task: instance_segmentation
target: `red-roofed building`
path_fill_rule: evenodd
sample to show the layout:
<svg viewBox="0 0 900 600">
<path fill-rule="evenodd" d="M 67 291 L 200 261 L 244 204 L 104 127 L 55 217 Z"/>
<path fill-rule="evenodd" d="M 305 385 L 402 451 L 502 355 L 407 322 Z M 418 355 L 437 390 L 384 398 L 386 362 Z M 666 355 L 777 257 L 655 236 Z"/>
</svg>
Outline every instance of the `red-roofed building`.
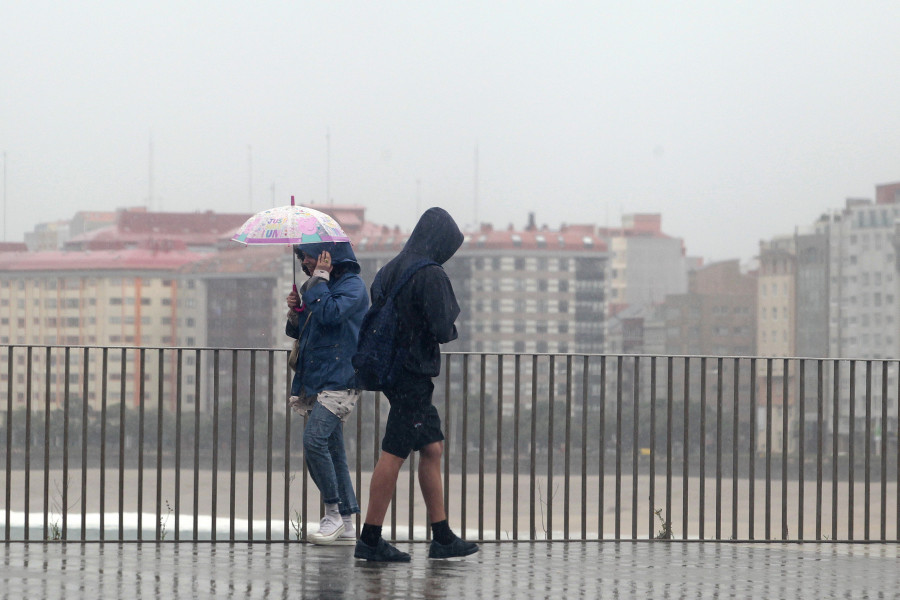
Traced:
<svg viewBox="0 0 900 600">
<path fill-rule="evenodd" d="M 182 296 L 179 270 L 204 256 L 187 250 L 161 251 L 155 247 L 134 249 L 73 252 L 60 251 L 0 253 L 0 344 L 63 346 L 124 346 L 165 347 L 179 344 L 191 345 L 202 335 L 193 322 L 179 322 L 179 302 Z M 52 349 L 50 366 L 46 364 L 46 355 L 42 352 L 35 353 L 32 372 L 35 386 L 41 386 L 49 368 L 51 383 L 59 382 L 60 369 L 51 367 L 62 360 L 61 348 Z M 125 386 L 125 398 L 138 403 L 142 384 L 136 366 L 132 364 Z M 83 369 L 76 359 L 70 366 L 70 382 L 72 390 L 81 390 Z M 100 352 L 94 352 L 89 359 L 89 372 L 97 373 L 102 368 Z M 109 390 L 108 402 L 117 403 L 121 396 L 120 385 Z M 57 402 L 62 401 L 63 385 L 54 385 L 51 390 Z M 20 387 L 13 400 L 16 407 L 25 402 L 24 390 Z M 94 406 L 100 401 L 95 388 L 90 391 L 88 401 Z M 149 363 L 144 366 L 146 375 L 154 374 L 158 365 Z M 16 373 L 3 376 L 24 377 L 24 366 L 16 366 Z M 138 354 L 132 350 L 126 359 L 130 364 L 138 360 Z M 115 352 L 110 354 L 110 361 L 120 362 L 122 354 Z M 170 377 L 167 386 L 175 385 Z"/>
</svg>

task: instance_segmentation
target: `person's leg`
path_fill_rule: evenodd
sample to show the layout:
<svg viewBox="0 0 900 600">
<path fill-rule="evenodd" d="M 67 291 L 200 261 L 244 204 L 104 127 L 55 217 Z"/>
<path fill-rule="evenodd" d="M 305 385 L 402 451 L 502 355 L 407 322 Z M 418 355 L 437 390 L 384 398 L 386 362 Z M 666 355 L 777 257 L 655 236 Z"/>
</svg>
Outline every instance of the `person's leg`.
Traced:
<svg viewBox="0 0 900 600">
<path fill-rule="evenodd" d="M 466 556 L 478 551 L 478 546 L 455 535 L 449 527 L 443 497 L 443 488 L 441 476 L 441 461 L 443 450 L 443 434 L 440 428 L 440 420 L 436 410 L 432 405 L 422 410 L 421 425 L 418 429 L 420 437 L 416 444 L 420 453 L 420 461 L 418 473 L 420 487 L 427 507 L 428 517 L 432 532 L 432 541 L 429 551 L 429 558 L 446 558 Z"/>
<path fill-rule="evenodd" d="M 372 474 L 368 505 L 364 525 L 354 553 L 354 557 L 370 561 L 383 562 L 410 562 L 410 555 L 399 550 L 384 540 L 381 535 L 382 525 L 396 486 L 397 477 L 405 459 L 389 453 L 383 450 Z"/>
<path fill-rule="evenodd" d="M 344 530 L 335 541 L 336 544 L 356 544 L 357 530 L 352 516 L 360 511 L 347 462 L 342 425 L 336 427 L 328 441 L 329 449 L 334 467 L 337 482 L 338 494 L 340 498 L 339 512 L 344 526 Z"/>
<path fill-rule="evenodd" d="M 307 536 L 310 541 L 316 544 L 331 544 L 344 532 L 345 528 L 340 512 L 341 499 L 339 494 L 337 477 L 330 447 L 330 441 L 336 431 L 340 432 L 341 420 L 317 402 L 311 412 L 304 431 L 304 455 L 311 477 L 320 491 L 326 510 L 318 531 Z"/>
<path fill-rule="evenodd" d="M 340 502 L 340 512 L 342 516 L 348 516 L 360 512 L 348 466 L 342 425 L 337 425 L 328 440 L 328 447 L 336 477 L 337 489 Z"/>
<path fill-rule="evenodd" d="M 368 502 L 365 523 L 371 525 L 379 526 L 383 524 L 386 513 L 392 499 L 399 473 L 405 459 L 386 452 L 382 451 L 371 478 Z"/>
<path fill-rule="evenodd" d="M 427 510 L 427 515 L 429 523 L 446 520 L 446 516 L 443 498 L 443 483 L 441 477 L 441 460 L 443 448 L 443 442 L 434 442 L 420 449 L 420 459 L 418 467 L 418 476 L 419 484 Z"/>
<path fill-rule="evenodd" d="M 329 441 L 335 429 L 340 428 L 340 420 L 317 402 L 310 413 L 303 435 L 304 455 L 311 477 L 321 493 L 323 504 L 338 504 L 340 500 L 337 478 L 334 465 L 329 447 Z"/>
</svg>

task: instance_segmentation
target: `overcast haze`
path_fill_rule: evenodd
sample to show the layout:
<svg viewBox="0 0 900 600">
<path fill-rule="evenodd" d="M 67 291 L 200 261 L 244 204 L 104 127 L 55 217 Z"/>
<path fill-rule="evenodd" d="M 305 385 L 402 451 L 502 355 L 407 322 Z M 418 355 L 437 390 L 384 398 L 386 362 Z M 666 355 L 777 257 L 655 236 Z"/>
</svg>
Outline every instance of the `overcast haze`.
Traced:
<svg viewBox="0 0 900 600">
<path fill-rule="evenodd" d="M 274 204 L 327 202 L 367 205 L 370 220 L 409 228 L 428 205 L 443 205 L 465 226 L 478 221 L 523 227 L 531 210 L 540 224 L 587 223 L 618 225 L 623 212 L 661 212 L 665 232 L 685 239 L 688 253 L 712 260 L 754 257 L 760 240 L 807 225 L 826 210 L 840 208 L 846 197 L 874 197 L 874 185 L 900 180 L 900 47 L 897 36 L 899 2 L 332 2 L 60 2 L 0 0 L 0 150 L 6 154 L 7 241 L 18 241 L 38 222 L 70 218 L 77 210 L 107 210 L 150 203 L 152 210 L 258 211 Z"/>
</svg>

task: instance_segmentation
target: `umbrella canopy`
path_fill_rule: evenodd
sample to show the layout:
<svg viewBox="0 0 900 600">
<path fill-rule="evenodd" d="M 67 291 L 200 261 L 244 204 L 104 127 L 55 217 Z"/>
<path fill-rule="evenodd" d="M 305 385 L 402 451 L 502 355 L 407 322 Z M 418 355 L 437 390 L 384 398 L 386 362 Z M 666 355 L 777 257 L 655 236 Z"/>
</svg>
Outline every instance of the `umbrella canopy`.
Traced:
<svg viewBox="0 0 900 600">
<path fill-rule="evenodd" d="M 302 244 L 324 242 L 349 242 L 350 238 L 332 217 L 319 211 L 294 204 L 292 199 L 292 205 L 273 208 L 259 212 L 246 221 L 232 238 L 233 241 L 249 245 L 266 244 Z"/>
</svg>

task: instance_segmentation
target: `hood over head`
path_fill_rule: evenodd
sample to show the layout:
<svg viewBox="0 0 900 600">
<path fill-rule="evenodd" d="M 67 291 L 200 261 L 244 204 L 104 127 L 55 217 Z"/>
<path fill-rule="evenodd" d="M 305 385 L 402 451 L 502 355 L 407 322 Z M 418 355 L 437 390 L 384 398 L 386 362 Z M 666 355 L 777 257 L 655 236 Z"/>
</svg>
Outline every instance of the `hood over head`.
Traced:
<svg viewBox="0 0 900 600">
<path fill-rule="evenodd" d="M 294 245 L 293 249 L 295 254 L 299 256 L 299 251 L 307 255 L 317 257 L 324 251 L 328 251 L 331 255 L 332 261 L 332 265 L 336 267 L 343 267 L 344 270 L 358 274 L 360 271 L 360 267 L 353 251 L 351 244 L 348 242 L 318 242 L 312 243 Z"/>
<path fill-rule="evenodd" d="M 444 209 L 437 207 L 431 207 L 420 218 L 404 247 L 404 251 L 428 257 L 438 263 L 443 264 L 452 257 L 462 244 L 464 240 L 464 236 L 450 214 Z"/>
</svg>

